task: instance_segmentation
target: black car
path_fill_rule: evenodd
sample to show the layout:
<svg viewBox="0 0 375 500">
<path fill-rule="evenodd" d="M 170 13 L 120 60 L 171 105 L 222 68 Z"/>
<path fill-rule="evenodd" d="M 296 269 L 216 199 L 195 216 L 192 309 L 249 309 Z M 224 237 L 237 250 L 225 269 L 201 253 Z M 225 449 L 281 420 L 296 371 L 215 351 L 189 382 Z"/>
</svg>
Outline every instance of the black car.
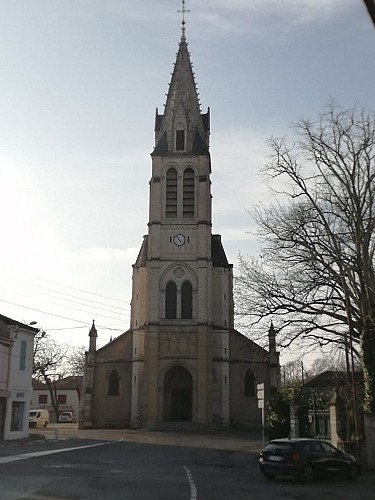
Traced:
<svg viewBox="0 0 375 500">
<path fill-rule="evenodd" d="M 261 452 L 259 456 L 259 463 L 260 469 L 266 479 L 271 480 L 280 475 L 285 475 L 294 477 L 305 483 L 313 481 L 315 477 L 322 476 L 334 477 L 332 476 L 345 477 L 351 480 L 357 480 L 361 473 L 361 467 L 355 457 L 341 451 L 329 443 L 324 441 L 314 439 L 302 438 L 294 439 L 283 438 L 272 440 Z"/>
</svg>

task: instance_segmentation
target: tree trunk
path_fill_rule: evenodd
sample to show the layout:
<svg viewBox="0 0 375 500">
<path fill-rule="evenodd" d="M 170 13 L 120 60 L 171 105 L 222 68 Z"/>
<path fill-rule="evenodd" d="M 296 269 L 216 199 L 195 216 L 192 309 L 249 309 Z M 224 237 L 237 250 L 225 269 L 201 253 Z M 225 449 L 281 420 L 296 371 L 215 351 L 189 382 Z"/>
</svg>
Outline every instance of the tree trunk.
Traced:
<svg viewBox="0 0 375 500">
<path fill-rule="evenodd" d="M 364 378 L 365 388 L 365 394 L 366 394 L 364 407 L 366 412 L 375 415 L 375 316 L 373 313 L 372 317 L 368 317 L 365 324 L 362 341 Z"/>
</svg>

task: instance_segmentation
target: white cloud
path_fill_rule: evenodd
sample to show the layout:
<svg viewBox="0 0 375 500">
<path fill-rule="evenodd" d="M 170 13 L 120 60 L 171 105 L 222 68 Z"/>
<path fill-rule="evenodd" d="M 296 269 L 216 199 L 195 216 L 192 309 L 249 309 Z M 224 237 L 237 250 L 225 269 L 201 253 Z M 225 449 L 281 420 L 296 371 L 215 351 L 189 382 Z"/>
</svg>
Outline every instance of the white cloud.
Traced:
<svg viewBox="0 0 375 500">
<path fill-rule="evenodd" d="M 79 258 L 90 261 L 92 263 L 107 263 L 117 261 L 130 261 L 134 262 L 139 251 L 139 248 L 130 248 L 123 250 L 123 249 L 104 247 L 92 247 L 84 249 L 80 250 Z"/>
<path fill-rule="evenodd" d="M 288 26 L 308 23 L 330 19 L 341 14 L 353 4 L 350 0 L 254 0 L 230 0 L 206 0 L 204 7 L 199 3 L 200 16 L 208 24 L 217 27 L 222 33 L 235 32 L 244 32 L 256 30 L 284 29 Z M 198 12 L 198 1 L 193 1 L 192 4 Z"/>
<path fill-rule="evenodd" d="M 213 160 L 214 201 L 217 193 L 220 206 L 227 200 L 244 209 L 248 208 L 255 202 L 263 200 L 267 195 L 268 189 L 259 174 L 266 161 L 269 151 L 265 140 L 272 134 L 265 131 L 260 133 L 252 129 L 233 129 L 221 134 L 216 134 L 212 142 Z"/>
<path fill-rule="evenodd" d="M 266 130 L 255 130 L 251 128 L 237 128 L 224 132 L 214 134 L 211 146 L 213 153 L 212 163 L 213 201 L 213 232 L 221 234 L 229 261 L 235 264 L 239 252 L 246 254 L 252 254 L 257 253 L 259 246 L 256 236 L 256 225 L 248 211 L 256 203 L 270 199 L 270 191 L 259 173 L 265 162 L 269 151 L 265 139 L 272 134 Z"/>
<path fill-rule="evenodd" d="M 303 10 L 313 13 L 319 12 L 323 14 L 327 12 L 331 13 L 336 12 L 350 5 L 350 0 L 283 0 L 282 2 L 279 0 L 232 0 L 229 2 L 226 0 L 206 0 L 205 5 L 205 9 L 214 11 L 220 8 L 227 11 L 244 12 L 249 12 L 253 14 L 268 12 L 270 14 L 281 14 L 289 17 L 294 13 Z M 192 3 L 197 3 L 196 0 Z"/>
</svg>

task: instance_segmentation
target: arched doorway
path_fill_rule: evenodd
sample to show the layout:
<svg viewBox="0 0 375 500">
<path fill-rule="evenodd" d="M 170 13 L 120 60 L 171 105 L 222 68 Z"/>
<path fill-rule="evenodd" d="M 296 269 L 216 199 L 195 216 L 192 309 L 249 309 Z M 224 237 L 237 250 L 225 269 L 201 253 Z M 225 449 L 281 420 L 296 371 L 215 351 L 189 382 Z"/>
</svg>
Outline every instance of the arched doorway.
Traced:
<svg viewBox="0 0 375 500">
<path fill-rule="evenodd" d="M 192 404 L 193 384 L 191 375 L 188 370 L 180 366 L 175 366 L 166 373 L 164 380 L 164 421 L 187 422 L 192 420 Z"/>
</svg>

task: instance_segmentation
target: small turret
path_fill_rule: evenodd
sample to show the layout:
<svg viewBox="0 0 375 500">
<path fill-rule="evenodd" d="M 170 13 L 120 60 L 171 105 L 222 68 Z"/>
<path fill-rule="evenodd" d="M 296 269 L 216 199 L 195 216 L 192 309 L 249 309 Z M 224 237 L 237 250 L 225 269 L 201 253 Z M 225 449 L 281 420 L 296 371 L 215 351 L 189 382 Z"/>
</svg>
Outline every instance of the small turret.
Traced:
<svg viewBox="0 0 375 500">
<path fill-rule="evenodd" d="M 268 335 L 269 337 L 269 353 L 270 355 L 276 353 L 276 332 L 272 320 L 270 326 Z"/>
<path fill-rule="evenodd" d="M 269 355 L 270 377 L 270 394 L 277 392 L 280 388 L 281 383 L 280 370 L 279 354 L 276 349 L 276 331 L 271 320 L 271 323 L 268 334 L 269 338 Z"/>
<path fill-rule="evenodd" d="M 89 335 L 90 339 L 89 346 L 89 352 L 91 353 L 96 351 L 96 346 L 97 332 L 94 321 L 93 319 L 93 323 L 90 330 Z"/>
</svg>

